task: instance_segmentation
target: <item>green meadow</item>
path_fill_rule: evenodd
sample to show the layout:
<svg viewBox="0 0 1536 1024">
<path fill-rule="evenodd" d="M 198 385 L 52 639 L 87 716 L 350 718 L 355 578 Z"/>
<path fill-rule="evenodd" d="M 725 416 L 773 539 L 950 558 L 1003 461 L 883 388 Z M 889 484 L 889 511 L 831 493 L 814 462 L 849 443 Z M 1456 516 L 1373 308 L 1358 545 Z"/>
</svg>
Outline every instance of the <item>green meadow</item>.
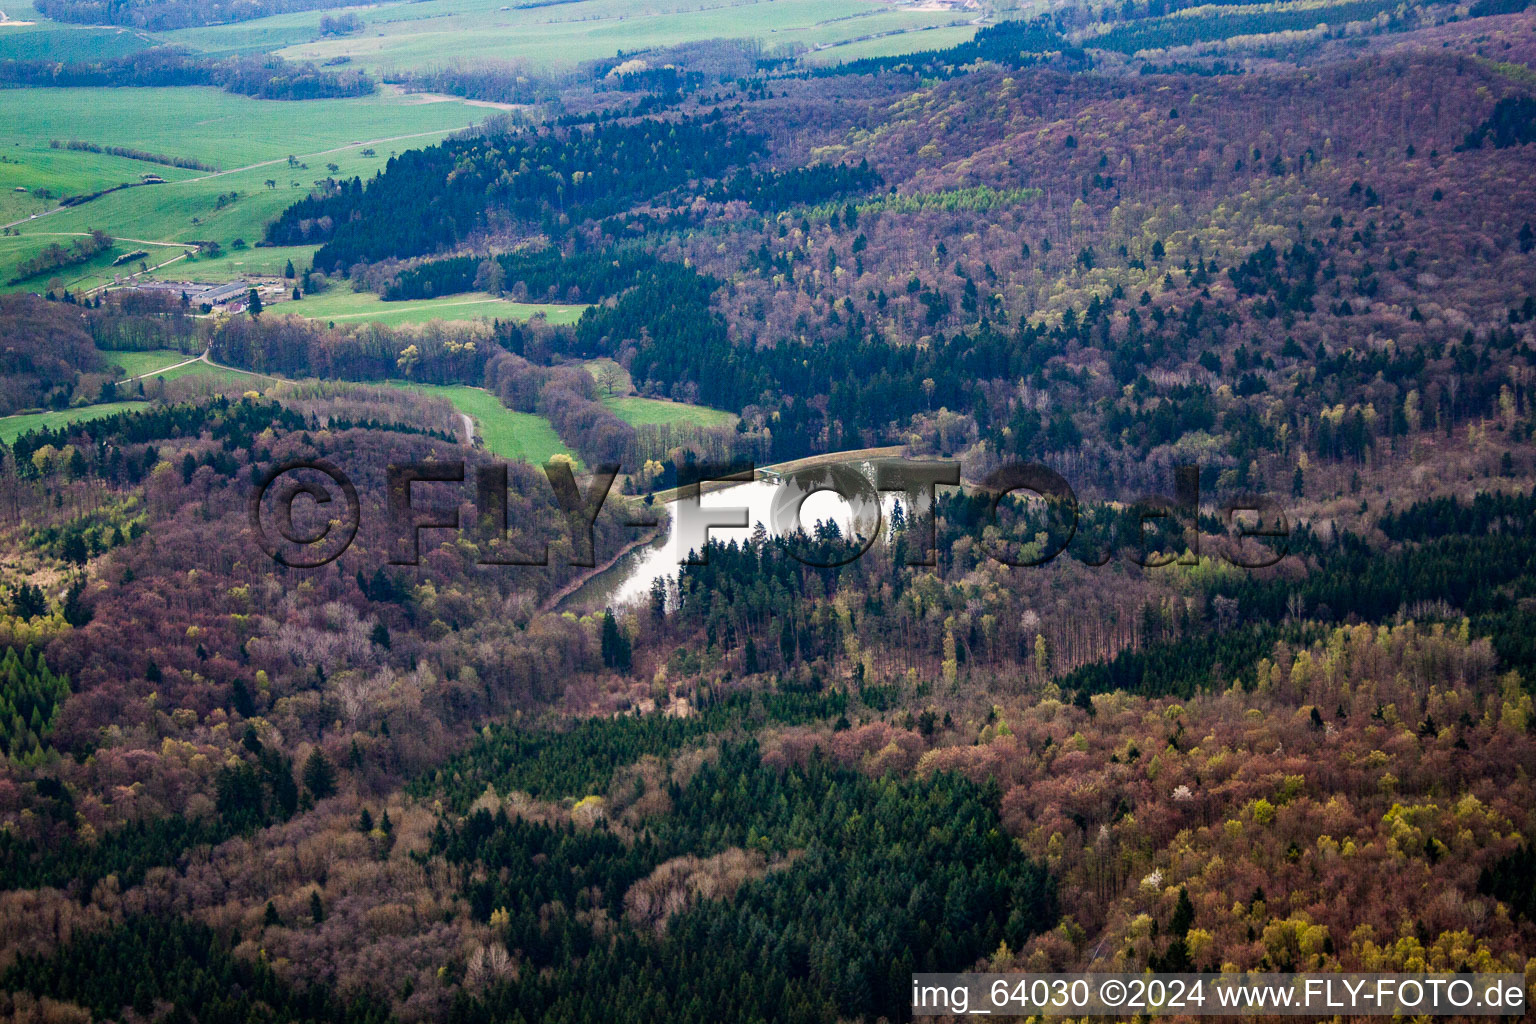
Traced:
<svg viewBox="0 0 1536 1024">
<path fill-rule="evenodd" d="M 729 426 L 734 423 L 737 417 L 731 413 L 702 406 L 641 397 L 629 396 L 600 399 L 602 403 L 624 421 L 634 426 L 651 425 L 667 425 L 709 427 Z"/>
<path fill-rule="evenodd" d="M 542 464 L 555 454 L 564 454 L 576 460 L 575 455 L 560 440 L 550 423 L 540 416 L 508 409 L 493 395 L 482 389 L 461 385 L 433 385 L 396 381 L 390 383 L 429 395 L 446 399 L 475 422 L 476 436 L 481 438 L 486 449 L 498 456 Z"/>
<path fill-rule="evenodd" d="M 717 38 L 750 38 L 767 47 L 805 49 L 857 39 L 870 34 L 949 25 L 965 19 L 951 11 L 922 11 L 873 0 L 739 0 L 725 3 L 694 0 L 579 0 L 569 3 L 522 7 L 497 0 L 424 0 L 412 3 L 385 3 L 356 10 L 364 23 L 363 30 L 344 37 L 320 37 L 320 11 L 288 14 L 234 24 L 189 29 L 160 34 L 160 40 L 212 53 L 275 51 L 293 59 L 326 60 L 345 57 L 370 70 L 426 69 L 451 61 L 521 63 L 536 71 L 553 71 L 635 50 Z M 912 49 L 928 46 L 913 34 Z"/>
<path fill-rule="evenodd" d="M 119 238 L 113 247 L 87 261 L 36 275 L 13 286 L 5 284 L 13 277 L 17 264 L 52 242 L 67 248 L 86 232 L 35 232 L 0 239 L 0 291 L 6 288 L 41 292 L 52 278 L 58 277 L 69 291 L 77 291 L 109 282 L 137 271 L 142 266 L 156 267 L 169 262 L 164 271 L 183 266 L 188 258 L 188 247 L 172 243 L 131 241 Z M 113 266 L 116 259 L 142 250 L 146 254 L 121 266 Z"/>
<path fill-rule="evenodd" d="M 55 429 L 73 423 L 93 420 L 119 412 L 144 407 L 142 402 L 124 401 L 83 406 L 65 410 L 23 414 L 0 417 L 0 440 L 9 446 L 22 434 L 43 429 Z"/>
<path fill-rule="evenodd" d="M 142 32 L 125 27 L 69 25 L 52 22 L 39 21 L 34 25 L 0 24 L 0 59 L 78 61 L 119 57 L 154 46 L 153 38 Z M 4 9 L 16 22 L 38 18 L 35 11 L 17 11 L 8 3 Z"/>
<path fill-rule="evenodd" d="M 238 386 L 259 391 L 278 381 L 278 378 L 225 366 L 201 362 L 194 363 L 167 370 L 163 373 L 154 373 L 146 379 L 151 381 L 163 379 L 169 381 L 191 378 L 207 379 L 219 386 Z"/>
<path fill-rule="evenodd" d="M 55 276 L 75 292 L 123 282 L 134 274 L 158 279 L 218 281 L 280 273 L 289 259 L 308 267 L 315 249 L 259 250 L 265 225 L 325 177 L 371 176 L 397 151 L 428 145 L 491 114 L 484 105 L 409 96 L 387 89 L 365 98 L 296 102 L 262 101 L 203 87 L 174 88 L 20 89 L 4 91 L 4 135 L 0 142 L 0 222 L 20 233 L 0 239 L 0 287 L 39 291 Z M 500 0 L 416 0 L 360 8 L 367 29 L 344 38 L 319 38 L 321 10 L 164 33 L 60 25 L 50 22 L 0 28 L 0 58 L 111 56 L 157 42 L 215 53 L 273 50 L 298 58 L 348 58 L 373 69 L 439 66 L 447 54 L 455 61 L 523 61 L 534 69 L 551 69 L 637 49 L 711 38 L 753 38 L 770 48 L 789 47 L 819 61 L 926 48 L 968 34 L 951 11 L 920 11 L 873 0 L 744 0 L 713 4 L 696 0 L 590 0 L 506 10 Z M 395 323 L 533 315 L 539 308 L 506 309 L 489 297 L 438 300 L 444 307 L 340 308 L 328 293 L 309 301 L 303 315 Z M 9 286 L 15 266 L 51 244 L 66 245 L 94 228 L 121 240 L 109 253 Z M 49 146 L 72 139 L 197 160 L 221 169 L 214 174 Z M 158 174 L 166 183 L 136 186 L 66 210 L 56 200 L 138 181 L 143 174 Z M 213 258 L 192 253 L 188 243 L 216 241 L 223 253 Z M 572 322 L 579 307 L 544 309 L 554 323 Z M 18 21 L 35 16 L 29 4 L 11 5 Z M 149 254 L 118 267 L 112 261 L 138 249 Z M 863 36 L 898 33 L 858 42 Z"/>
<path fill-rule="evenodd" d="M 579 305 L 550 305 L 519 303 L 497 298 L 481 291 L 423 300 L 384 302 L 375 294 L 354 292 L 345 287 L 336 287 L 328 291 L 293 301 L 272 304 L 268 308 L 271 313 L 300 315 L 311 319 L 331 321 L 339 325 L 354 322 L 375 322 L 390 325 L 424 323 L 434 320 L 514 319 L 527 320 L 542 313 L 553 324 L 574 324 L 586 307 Z"/>
<path fill-rule="evenodd" d="M 388 137 L 461 128 L 485 116 L 485 111 L 458 102 L 424 103 L 383 92 L 370 97 L 289 102 L 263 100 L 227 93 L 212 87 L 31 89 L 5 91 L 6 139 L 27 148 L 58 138 L 129 147 L 159 154 L 191 157 L 227 171 L 261 161 L 276 160 Z M 400 144 L 378 143 L 379 153 L 387 158 L 391 149 L 416 148 L 427 143 L 407 139 Z"/>
<path fill-rule="evenodd" d="M 115 365 L 123 369 L 122 379 L 146 375 L 184 361 L 193 357 L 175 350 L 163 349 L 140 351 L 105 351 L 101 353 L 104 361 L 110 365 Z"/>
<path fill-rule="evenodd" d="M 219 280 L 259 272 L 278 273 L 288 257 L 305 266 L 314 249 L 263 252 L 255 247 L 267 223 L 326 176 L 372 176 L 396 151 L 428 145 L 484 117 L 487 111 L 458 102 L 422 103 L 395 96 L 288 103 L 250 99 L 207 88 L 166 89 L 23 89 L 4 92 L 6 137 L 13 145 L 0 153 L 17 164 L 0 164 L 0 175 L 18 219 L 38 211 L 36 202 L 13 189 L 45 187 L 60 194 L 90 191 L 155 172 L 168 183 L 126 189 L 76 207 L 53 210 L 17 225 L 22 236 L 0 239 L 0 281 L 8 279 L 10 267 L 52 242 L 68 243 L 71 237 L 98 228 L 124 241 L 113 254 L 59 273 L 74 288 L 97 286 L 138 267 L 111 269 L 112 258 L 151 242 L 217 241 L 225 253 L 219 259 L 179 260 L 160 277 Z M 49 148 L 54 138 L 128 147 L 164 155 L 190 157 L 224 169 L 216 175 L 142 162 Z M 36 291 L 45 282 L 31 281 L 22 286 Z"/>
<path fill-rule="evenodd" d="M 287 263 L 291 261 L 298 270 L 310 265 L 318 245 L 288 247 L 252 247 L 227 251 L 215 258 L 192 256 L 141 276 L 146 280 L 175 281 L 196 281 L 206 283 L 218 283 L 257 276 L 275 277 L 283 275 Z"/>
<path fill-rule="evenodd" d="M 200 172 L 148 163 L 117 156 L 50 148 L 46 139 L 41 146 L 0 145 L 0 223 L 9 224 L 54 207 L 60 198 L 93 193 L 122 183 L 138 181 L 144 173 L 156 174 L 170 180 L 196 176 Z M 7 100 L 21 93 L 7 92 Z"/>
<path fill-rule="evenodd" d="M 150 397 L 155 397 L 151 389 L 158 380 L 167 382 L 186 378 L 205 379 L 220 387 L 235 386 L 259 391 L 274 383 L 275 378 L 202 362 L 196 362 L 157 374 L 154 359 L 175 357 L 161 366 L 168 366 L 186 359 L 185 355 L 164 350 L 153 352 L 130 353 L 122 352 L 103 353 L 109 361 L 121 365 L 126 357 L 141 357 L 139 365 L 149 365 L 149 369 L 141 369 Z M 24 433 L 41 429 L 53 429 L 73 423 L 89 421 L 119 412 L 145 408 L 144 402 L 131 400 L 91 404 L 63 410 L 20 414 L 0 418 L 0 442 L 11 444 Z M 133 394 L 135 385 L 125 385 L 118 392 Z"/>
<path fill-rule="evenodd" d="M 155 369 L 145 371 L 141 379 L 146 388 L 152 387 L 156 382 L 168 382 L 186 379 L 198 379 L 208 381 L 220 388 L 238 387 L 244 390 L 264 391 L 273 384 L 282 382 L 281 378 L 200 360 L 180 365 L 190 357 L 182 356 L 174 363 L 168 364 L 163 372 Z M 139 382 L 124 385 L 120 392 L 127 391 L 134 394 Z"/>
<path fill-rule="evenodd" d="M 692 404 L 635 396 L 631 375 L 617 362 L 607 357 L 587 360 L 584 365 L 597 383 L 599 400 L 618 417 L 633 426 L 660 425 L 715 427 L 733 425 L 737 417 L 732 413 Z"/>
<path fill-rule="evenodd" d="M 862 59 L 895 56 L 921 51 L 948 48 L 971 40 L 977 31 L 974 25 L 957 25 L 917 29 L 892 35 L 835 45 L 806 54 L 801 60 L 805 63 L 820 66 L 847 63 Z"/>
</svg>

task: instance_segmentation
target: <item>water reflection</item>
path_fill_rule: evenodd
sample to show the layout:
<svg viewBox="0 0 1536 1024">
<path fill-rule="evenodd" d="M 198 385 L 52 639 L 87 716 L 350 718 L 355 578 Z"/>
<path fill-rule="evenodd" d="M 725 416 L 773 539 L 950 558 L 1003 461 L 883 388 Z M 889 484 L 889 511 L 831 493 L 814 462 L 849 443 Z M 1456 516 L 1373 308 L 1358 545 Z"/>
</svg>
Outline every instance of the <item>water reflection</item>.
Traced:
<svg viewBox="0 0 1536 1024">
<path fill-rule="evenodd" d="M 797 475 L 796 483 L 781 487 L 776 478 L 737 484 L 704 493 L 698 501 L 705 520 L 711 511 L 737 508 L 747 509 L 746 527 L 709 527 L 710 541 L 746 543 L 759 524 L 770 537 L 792 531 L 795 521 L 792 514 L 798 508 L 798 523 L 809 533 L 818 521 L 834 520 L 845 535 L 873 536 L 876 529 L 872 507 L 856 511 L 834 491 L 817 489 L 835 485 L 843 491 L 854 491 L 843 474 L 856 471 L 867 483 L 873 480 L 873 463 L 856 461 Z M 676 576 L 681 558 L 703 546 L 703 530 L 694 530 L 691 536 L 679 537 L 675 513 L 657 544 L 632 553 L 588 587 L 574 595 L 571 603 L 593 607 L 605 603 L 615 607 L 649 597 L 654 579 Z M 897 499 L 895 495 L 881 495 L 882 524 L 887 524 Z M 871 482 L 867 494 L 874 496 Z M 779 516 L 774 514 L 777 497 Z"/>
</svg>

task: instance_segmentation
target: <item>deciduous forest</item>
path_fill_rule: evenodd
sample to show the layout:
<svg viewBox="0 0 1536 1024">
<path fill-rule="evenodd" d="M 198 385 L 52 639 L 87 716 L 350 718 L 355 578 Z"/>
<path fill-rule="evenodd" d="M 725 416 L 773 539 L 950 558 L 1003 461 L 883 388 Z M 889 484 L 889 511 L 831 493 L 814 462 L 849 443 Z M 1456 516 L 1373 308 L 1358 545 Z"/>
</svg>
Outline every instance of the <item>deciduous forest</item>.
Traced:
<svg viewBox="0 0 1536 1024">
<path fill-rule="evenodd" d="M 431 87 L 518 107 L 378 154 L 374 172 L 293 183 L 244 257 L 287 266 L 216 309 L 166 289 L 82 286 L 67 274 L 114 244 L 104 232 L 58 242 L 41 293 L 0 295 L 0 452 L 0 1018 L 21 1021 L 767 1021 L 800 1024 L 911 1019 L 910 975 L 933 970 L 1536 972 L 1536 496 L 1536 12 L 1519 6 L 1127 3 L 996 11 L 956 45 L 814 65 L 746 43 L 637 51 L 564 79 L 445 67 Z M 961 485 L 893 498 L 873 539 L 830 519 L 708 543 L 626 601 L 610 585 L 672 527 L 675 489 L 709 466 L 864 463 L 876 454 L 960 463 Z M 72 63 L 0 61 L 10 82 L 129 76 L 117 86 L 206 84 L 273 100 L 372 94 L 373 74 L 265 57 L 148 52 Z M 321 4 L 50 4 L 51 18 L 161 29 L 310 11 Z M 480 321 L 287 312 L 329 293 L 395 311 L 446 298 L 507 309 Z M 1025 462 L 1050 468 L 1072 494 L 1000 489 L 993 472 Z M 497 454 L 496 425 L 548 434 L 548 466 Z M 277 467 L 319 461 L 356 487 L 347 499 L 312 468 L 269 488 Z M 1256 539 L 1253 511 L 1286 525 Z M 312 567 L 294 553 L 335 543 Z"/>
</svg>

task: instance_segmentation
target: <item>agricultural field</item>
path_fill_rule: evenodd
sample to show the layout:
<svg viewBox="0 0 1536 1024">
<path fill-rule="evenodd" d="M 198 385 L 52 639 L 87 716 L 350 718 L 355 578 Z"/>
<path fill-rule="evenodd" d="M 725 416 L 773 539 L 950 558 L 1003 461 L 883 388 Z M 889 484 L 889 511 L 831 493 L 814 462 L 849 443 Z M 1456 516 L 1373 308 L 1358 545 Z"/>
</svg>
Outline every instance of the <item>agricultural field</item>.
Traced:
<svg viewBox="0 0 1536 1024">
<path fill-rule="evenodd" d="M 660 425 L 711 427 L 730 426 L 738 418 L 732 413 L 692 404 L 633 396 L 601 399 L 602 403 L 621 419 L 633 426 Z"/>
<path fill-rule="evenodd" d="M 23 89 L 6 92 L 7 138 L 23 150 L 56 138 L 130 147 L 155 153 L 194 158 L 228 172 L 257 162 L 282 161 L 290 154 L 314 156 L 325 150 L 372 143 L 385 159 L 391 151 L 431 144 L 419 140 L 422 135 L 458 129 L 484 117 L 485 111 L 454 101 L 428 103 L 382 92 L 370 97 L 289 102 L 254 99 L 207 87 Z M 409 143 L 396 145 L 386 139 L 408 135 Z"/>
<path fill-rule="evenodd" d="M 550 324 L 570 324 L 576 321 L 586 307 L 581 305 L 555 305 L 520 303 L 495 297 L 483 292 L 471 292 L 436 299 L 384 302 L 374 293 L 352 291 L 345 288 L 335 288 L 324 293 L 268 306 L 270 313 L 293 314 L 339 324 L 368 321 L 390 325 L 424 323 L 434 320 L 480 320 L 503 319 L 527 320 L 542 314 Z"/>
<path fill-rule="evenodd" d="M 200 361 L 178 366 L 189 357 L 171 350 L 154 350 L 142 352 L 104 352 L 110 362 L 125 366 L 131 376 L 141 376 L 146 385 L 189 378 L 205 379 L 220 387 L 242 386 L 250 390 L 263 391 L 278 379 L 264 375 Z M 60 410 L 0 417 L 0 442 L 11 444 L 24 433 L 41 429 L 54 429 L 71 423 L 84 422 L 142 406 L 142 402 L 129 400 L 91 404 Z M 155 372 L 159 367 L 176 367 L 162 372 Z M 131 384 L 119 393 L 131 391 Z"/>
<path fill-rule="evenodd" d="M 92 190 L 155 173 L 168 183 L 127 189 L 73 208 L 55 209 L 14 226 L 22 235 L 0 239 L 0 274 L 53 241 L 67 244 L 71 237 L 98 228 L 131 245 L 59 274 L 76 289 L 112 282 L 111 259 L 146 243 L 219 242 L 226 260 L 241 264 L 225 276 L 279 271 L 287 257 L 306 264 L 312 249 L 258 255 L 254 247 L 266 224 L 318 180 L 330 176 L 371 176 L 399 149 L 427 145 L 486 116 L 484 110 L 455 101 L 426 103 L 389 95 L 296 104 L 251 99 L 208 88 L 159 89 L 20 89 L 6 92 L 7 137 L 13 144 L 4 155 L 18 164 L 0 164 L 0 178 L 8 189 L 42 187 L 61 194 Z M 197 160 L 222 169 L 216 175 L 105 155 L 51 149 L 52 139 L 75 140 Z M 37 201 L 8 190 L 19 217 L 36 212 Z M 209 279 L 177 262 L 174 276 Z M 20 287 L 38 291 L 43 282 L 31 280 Z"/>
<path fill-rule="evenodd" d="M 159 349 L 142 351 L 102 351 L 102 357 L 108 364 L 121 367 L 125 377 L 129 378 L 147 375 L 182 362 L 192 357 L 185 353 L 169 349 Z"/>
<path fill-rule="evenodd" d="M 83 406 L 64 410 L 22 414 L 0 417 L 0 443 L 13 444 L 18 437 L 27 432 L 43 429 L 54 429 L 68 424 L 96 419 L 141 406 L 142 402 L 121 401 Z"/>
<path fill-rule="evenodd" d="M 767 48 L 804 50 L 886 32 L 935 28 L 969 21 L 972 15 L 864 0 L 748 0 L 736 3 L 702 4 L 695 0 L 658 0 L 640 6 L 624 0 L 593 0 L 507 9 L 499 0 L 433 0 L 429 3 L 390 3 L 359 10 L 365 28 L 348 36 L 320 38 L 321 11 L 289 14 L 235 24 L 187 29 L 160 34 L 161 40 L 216 54 L 276 50 L 285 58 L 321 61 L 347 57 L 358 66 L 374 71 L 419 70 L 442 65 L 447 54 L 456 62 L 520 62 L 537 72 L 567 70 L 581 63 L 641 49 L 715 38 L 747 38 L 759 41 Z M 938 44 L 911 30 L 905 41 L 912 50 Z"/>
<path fill-rule="evenodd" d="M 598 384 L 598 400 L 619 418 L 632 426 L 660 425 L 706 427 L 731 426 L 738 418 L 732 413 L 693 404 L 635 396 L 632 377 L 622 365 L 609 357 L 587 360 L 584 366 Z"/>
<path fill-rule="evenodd" d="M 969 41 L 975 34 L 975 26 L 959 25 L 912 29 L 895 34 L 827 46 L 807 53 L 800 59 L 807 64 L 817 66 L 833 65 L 869 58 L 896 56 L 913 52 L 950 47 Z"/>
<path fill-rule="evenodd" d="M 154 46 L 154 39 L 145 33 L 122 27 L 67 25 L 45 21 L 38 21 L 30 25 L 0 23 L 0 59 L 76 61 L 119 57 Z M 7 4 L 8 16 L 18 22 L 37 18 L 36 12 L 29 9 L 25 12 L 12 11 L 12 5 Z"/>
<path fill-rule="evenodd" d="M 42 292 L 50 280 L 56 277 L 63 282 L 67 290 L 78 291 L 123 278 L 146 267 L 152 270 L 158 266 L 168 272 L 192 259 L 192 247 L 173 243 L 119 238 L 111 248 L 83 262 L 35 275 L 14 285 L 5 285 L 14 275 L 17 265 L 51 243 L 66 247 L 88 234 L 88 230 L 64 232 L 39 231 L 19 236 L 0 237 L 0 286 L 28 291 Z M 146 254 L 119 266 L 113 266 L 117 259 L 141 251 Z"/>
<path fill-rule="evenodd" d="M 498 456 L 542 464 L 555 454 L 563 454 L 580 461 L 561 441 L 548 421 L 537 415 L 508 409 L 493 395 L 481 389 L 462 385 L 432 385 L 396 381 L 395 385 L 446 399 L 475 422 L 476 436 L 482 438 L 485 448 Z"/>
<path fill-rule="evenodd" d="M 260 391 L 274 383 L 280 382 L 280 378 L 203 361 L 199 361 L 167 370 L 163 373 L 154 373 L 146 379 L 152 381 L 161 380 L 170 381 L 188 378 L 200 378 L 209 380 L 218 386 L 241 386 L 251 390 Z"/>
<path fill-rule="evenodd" d="M 137 182 L 144 173 L 158 174 L 167 180 L 198 176 L 197 171 L 154 164 L 118 156 L 50 148 L 46 139 L 41 146 L 16 144 L 0 148 L 0 223 L 8 225 L 53 208 L 61 197 L 93 193 L 125 182 Z M 7 101 L 22 93 L 7 93 Z"/>
</svg>

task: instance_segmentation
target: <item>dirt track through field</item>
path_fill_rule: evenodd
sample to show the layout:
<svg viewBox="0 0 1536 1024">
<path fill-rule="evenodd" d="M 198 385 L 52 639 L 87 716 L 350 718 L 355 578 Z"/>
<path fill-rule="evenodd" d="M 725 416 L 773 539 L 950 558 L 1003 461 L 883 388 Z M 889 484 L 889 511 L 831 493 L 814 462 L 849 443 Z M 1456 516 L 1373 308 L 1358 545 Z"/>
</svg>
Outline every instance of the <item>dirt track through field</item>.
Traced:
<svg viewBox="0 0 1536 1024">
<path fill-rule="evenodd" d="M 445 135 L 458 129 L 442 129 L 359 141 L 319 151 L 303 154 L 295 154 L 294 159 L 304 160 L 342 152 L 359 147 L 426 137 Z M 206 180 L 269 166 L 286 165 L 288 160 L 287 156 L 166 183 L 167 187 Z M 60 206 L 0 226 L 7 229 L 33 223 L 39 219 L 65 210 L 76 209 L 86 204 L 82 203 L 67 207 Z M 177 244 L 160 242 L 151 244 Z"/>
</svg>

